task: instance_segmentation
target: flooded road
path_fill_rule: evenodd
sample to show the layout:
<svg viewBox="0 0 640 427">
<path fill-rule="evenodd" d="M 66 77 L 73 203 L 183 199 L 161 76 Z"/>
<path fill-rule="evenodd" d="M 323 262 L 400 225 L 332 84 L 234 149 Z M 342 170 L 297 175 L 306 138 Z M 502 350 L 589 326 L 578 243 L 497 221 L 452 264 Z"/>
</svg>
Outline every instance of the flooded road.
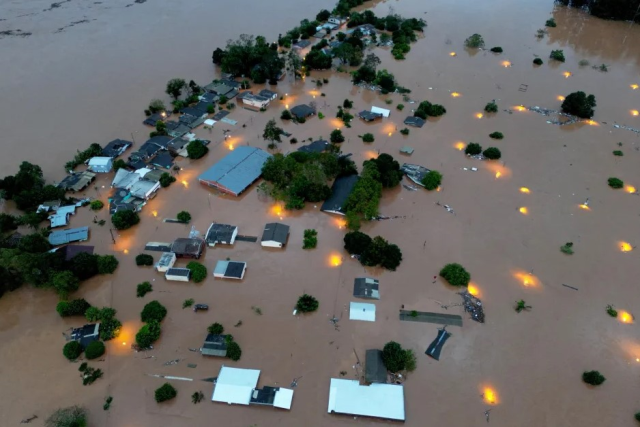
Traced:
<svg viewBox="0 0 640 427">
<path fill-rule="evenodd" d="M 196 132 L 213 143 L 209 154 L 199 161 L 181 160 L 178 181 L 143 208 L 141 225 L 111 237 L 108 229 L 91 223 L 94 213 L 82 209 L 71 219 L 72 226 L 91 225 L 91 243 L 98 253 L 115 253 L 121 265 L 115 274 L 86 281 L 77 294 L 97 306 L 113 306 L 124 325 L 122 336 L 108 344 L 106 361 L 91 363 L 105 371 L 105 377 L 84 388 L 76 368 L 62 357 L 63 331 L 81 324 L 79 319 L 57 317 L 54 294 L 26 287 L 0 298 L 0 377 L 7 386 L 0 393 L 1 425 L 14 425 L 36 413 L 35 426 L 59 406 L 86 405 L 92 426 L 186 426 L 215 422 L 235 426 L 315 426 L 380 425 L 384 421 L 329 415 L 326 410 L 330 377 L 356 377 L 356 357 L 393 339 L 416 352 L 419 367 L 405 381 L 406 425 L 485 425 L 484 411 L 491 406 L 491 426 L 632 425 L 637 403 L 640 340 L 637 327 L 606 316 L 607 303 L 636 315 L 640 310 L 638 249 L 622 253 L 621 242 L 640 243 L 639 195 L 609 188 L 606 180 L 613 175 L 640 189 L 638 133 L 613 127 L 615 123 L 639 129 L 640 88 L 640 28 L 604 21 L 545 2 L 464 2 L 464 6 L 438 1 L 375 1 L 374 12 L 424 18 L 430 25 L 402 62 L 394 61 L 386 48 L 374 51 L 416 102 L 426 100 L 444 105 L 448 113 L 403 137 L 402 122 L 415 106 L 396 94 L 383 96 L 352 86 L 346 73 L 315 72 L 302 83 L 286 78 L 276 90 L 289 95 L 260 114 L 237 108 L 229 117 L 238 122 L 229 141 L 223 142 L 223 126 Z M 63 3 L 44 13 L 50 3 L 0 4 L 0 31 L 29 32 L 33 35 L 0 37 L 0 125 L 4 155 L 0 156 L 0 171 L 12 175 L 22 159 L 40 164 L 51 181 L 64 177 L 63 164 L 92 142 L 105 143 L 114 138 L 133 139 L 140 146 L 149 130 L 141 124 L 148 101 L 163 96 L 166 81 L 177 76 L 204 84 L 215 77 L 210 51 L 242 33 L 263 34 L 270 40 L 334 1 L 262 2 L 239 0 L 224 6 L 203 2 L 171 3 L 163 0 L 132 4 L 119 0 L 107 3 Z M 341 221 L 310 203 L 302 212 L 280 212 L 253 189 L 237 199 L 212 193 L 197 183 L 197 176 L 231 149 L 244 144 L 267 148 L 260 136 L 266 122 L 288 105 L 315 101 L 326 119 L 313 118 L 303 125 L 281 124 L 299 140 L 325 136 L 341 124 L 334 116 L 345 97 L 354 101 L 353 113 L 375 106 L 392 109 L 391 118 L 371 125 L 355 120 L 341 148 L 359 163 L 382 152 L 444 173 L 441 192 L 409 191 L 401 187 L 384 192 L 380 213 L 403 219 L 367 223 L 362 230 L 400 245 L 404 260 L 396 272 L 365 269 L 343 251 Z M 203 260 L 210 272 L 220 258 L 246 261 L 249 267 L 242 283 L 209 278 L 201 284 L 167 283 L 158 272 L 135 266 L 134 259 L 148 241 L 169 241 L 188 234 L 190 226 L 162 223 L 184 208 L 192 213 L 194 227 L 204 233 L 212 221 L 238 225 L 240 234 L 259 237 L 266 222 L 280 219 L 292 227 L 285 251 L 267 251 L 247 241 L 207 250 Z M 441 308 L 461 302 L 452 286 L 430 280 L 449 261 L 464 264 L 485 306 L 485 325 L 465 319 L 463 328 L 454 328 L 438 363 L 423 354 L 437 333 L 438 325 L 397 321 L 399 308 L 462 314 L 460 307 Z M 260 385 L 286 386 L 300 376 L 290 412 L 270 408 L 227 406 L 209 402 L 212 385 L 199 380 L 215 376 L 222 365 L 261 369 Z M 546 123 L 550 118 L 515 106 L 560 109 L 560 97 L 579 89 L 597 96 L 595 122 L 561 126 Z M 376 276 L 382 284 L 375 323 L 348 321 L 353 279 L 363 275 Z M 169 309 L 155 350 L 145 353 L 130 352 L 143 305 L 156 298 Z M 240 361 L 205 359 L 188 349 L 201 347 L 208 324 L 220 321 L 244 350 Z M 500 148 L 503 158 L 496 163 L 468 159 L 458 148 L 471 141 Z M 162 382 L 154 373 L 195 379 L 174 382 L 179 398 L 157 406 L 152 393 Z M 306 291 L 320 300 L 319 312 L 297 318 L 290 315 L 297 297 Z M 502 46 L 504 54 L 466 50 L 462 42 L 473 33 L 482 33 L 487 47 Z M 584 370 L 600 370 L 608 380 L 595 390 L 584 386 L 580 377 Z M 106 201 L 110 178 L 105 176 L 83 194 Z M 303 229 L 318 230 L 318 248 L 302 251 Z M 207 314 L 181 308 L 187 298 L 211 305 Z M 136 283 L 151 281 L 155 290 L 142 299 L 135 298 Z M 551 16 L 558 22 L 541 40 L 534 36 Z M 551 49 L 564 49 L 566 63 L 547 61 Z M 523 298 L 533 309 L 516 315 L 512 305 Z M 194 406 L 188 396 L 200 389 L 208 399 Z M 494 98 L 500 112 L 486 115 L 482 108 Z M 376 141 L 365 145 L 357 135 L 373 132 Z M 558 248 L 573 241 L 575 254 L 567 256 Z M 416 150 L 410 158 L 397 151 L 407 144 Z M 278 148 L 285 153 L 298 148 L 285 140 Z M 115 398 L 109 411 L 101 410 L 105 396 Z M 325 77 L 331 81 L 318 89 L 312 80 Z M 487 136 L 497 130 L 506 136 L 497 142 Z M 536 55 L 544 60 L 542 67 L 531 64 Z M 180 358 L 179 365 L 163 366 L 164 362 Z M 436 203 L 451 205 L 454 216 Z M 608 73 L 591 68 L 605 63 Z M 339 331 L 328 319 L 339 317 Z M 492 392 L 494 405 L 482 400 Z M 590 210 L 579 208 L 588 197 Z"/>
</svg>

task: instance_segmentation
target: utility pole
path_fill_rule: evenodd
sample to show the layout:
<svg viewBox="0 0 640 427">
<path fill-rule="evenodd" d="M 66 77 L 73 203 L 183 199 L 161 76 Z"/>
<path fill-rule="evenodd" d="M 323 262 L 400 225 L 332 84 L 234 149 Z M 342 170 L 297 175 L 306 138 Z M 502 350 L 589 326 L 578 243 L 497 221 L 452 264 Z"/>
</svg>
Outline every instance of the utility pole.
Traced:
<svg viewBox="0 0 640 427">
<path fill-rule="evenodd" d="M 113 244 L 115 245 L 116 243 L 115 238 L 113 233 L 113 229 L 109 228 L 111 229 L 109 229 Z"/>
</svg>

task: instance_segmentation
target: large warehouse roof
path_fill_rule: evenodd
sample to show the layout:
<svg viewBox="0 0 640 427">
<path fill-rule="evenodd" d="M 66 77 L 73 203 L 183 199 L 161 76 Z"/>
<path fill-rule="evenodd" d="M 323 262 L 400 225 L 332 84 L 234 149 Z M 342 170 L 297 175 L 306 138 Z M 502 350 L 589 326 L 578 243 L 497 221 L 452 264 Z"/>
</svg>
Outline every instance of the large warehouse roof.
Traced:
<svg viewBox="0 0 640 427">
<path fill-rule="evenodd" d="M 209 169 L 199 176 L 199 181 L 204 184 L 218 188 L 222 191 L 237 195 L 241 193 L 255 181 L 260 177 L 262 168 L 267 159 L 272 156 L 268 153 L 256 147 L 240 146 L 234 150 Z"/>
</svg>

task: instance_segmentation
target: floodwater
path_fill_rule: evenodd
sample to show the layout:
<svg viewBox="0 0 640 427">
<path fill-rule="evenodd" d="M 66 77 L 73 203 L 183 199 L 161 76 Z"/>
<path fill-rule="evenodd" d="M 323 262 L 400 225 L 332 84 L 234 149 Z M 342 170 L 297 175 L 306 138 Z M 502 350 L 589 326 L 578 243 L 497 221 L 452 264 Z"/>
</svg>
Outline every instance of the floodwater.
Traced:
<svg viewBox="0 0 640 427">
<path fill-rule="evenodd" d="M 366 350 L 395 340 L 418 354 L 418 367 L 405 383 L 407 425 L 485 425 L 484 411 L 491 407 L 491 426 L 633 425 L 640 367 L 640 341 L 636 326 L 609 318 L 604 310 L 608 303 L 634 314 L 639 308 L 637 250 L 621 252 L 621 241 L 636 246 L 640 240 L 637 218 L 639 197 L 607 186 L 610 175 L 638 188 L 638 133 L 612 127 L 614 123 L 640 128 L 640 119 L 630 111 L 640 109 L 640 27 L 602 21 L 548 2 L 374 1 L 376 13 L 423 17 L 430 24 L 405 61 L 396 63 L 385 49 L 375 50 L 400 84 L 413 90 L 410 98 L 444 104 L 448 113 L 407 136 L 398 133 L 413 106 L 397 95 L 380 96 L 350 84 L 347 74 L 315 73 L 303 83 L 287 79 L 276 88 L 286 99 L 274 102 L 266 114 L 236 109 L 231 116 L 239 125 L 198 131 L 200 137 L 212 139 L 212 151 L 200 161 L 181 160 L 178 180 L 142 210 L 142 224 L 117 235 L 113 245 L 108 228 L 92 224 L 93 213 L 83 209 L 72 218 L 72 226 L 91 225 L 91 242 L 99 253 L 115 253 L 121 262 L 116 274 L 85 282 L 77 295 L 98 306 L 113 306 L 124 324 L 122 336 L 108 344 L 106 360 L 89 363 L 104 370 L 106 376 L 87 388 L 81 385 L 77 364 L 69 364 L 61 354 L 65 329 L 82 324 L 80 319 L 59 319 L 54 294 L 25 287 L 0 299 L 0 377 L 5 385 L 0 393 L 1 425 L 14 425 L 36 413 L 35 426 L 56 408 L 74 404 L 86 405 L 92 426 L 181 426 L 212 422 L 233 426 L 377 425 L 385 422 L 326 414 L 330 377 L 354 377 Z M 214 48 L 242 33 L 260 33 L 271 39 L 334 1 L 258 2 L 247 0 L 215 5 L 209 2 L 42 2 L 0 4 L 0 29 L 33 34 L 27 37 L 0 37 L 0 129 L 4 154 L 0 158 L 2 174 L 14 173 L 22 159 L 42 165 L 48 180 L 61 180 L 64 164 L 78 150 L 94 142 L 133 137 L 138 146 L 150 130 L 140 124 L 149 99 L 162 96 L 166 80 L 179 76 L 205 84 L 216 75 L 209 58 Z M 341 249 L 344 230 L 337 219 L 311 204 L 302 212 L 281 212 L 252 189 L 240 198 L 220 197 L 197 184 L 198 174 L 239 144 L 267 147 L 259 137 L 266 121 L 286 106 L 314 100 L 326 119 L 283 125 L 298 141 L 325 136 L 341 125 L 333 117 L 345 97 L 353 99 L 355 112 L 392 100 L 392 117 L 368 126 L 357 120 L 345 133 L 344 149 L 359 163 L 384 151 L 401 160 L 437 169 L 445 176 L 440 192 L 409 191 L 401 187 L 385 192 L 380 213 L 404 218 L 365 224 L 365 233 L 381 235 L 402 248 L 404 261 L 396 272 L 364 269 Z M 292 227 L 286 251 L 263 250 L 256 243 L 208 249 L 203 261 L 211 272 L 217 260 L 229 258 L 248 262 L 248 271 L 243 282 L 213 280 L 211 276 L 202 284 L 167 283 L 159 273 L 133 265 L 146 241 L 170 241 L 188 233 L 190 227 L 162 222 L 184 208 L 192 213 L 192 223 L 202 233 L 213 221 L 238 225 L 241 234 L 259 236 L 266 222 L 280 219 Z M 223 360 L 202 358 L 188 348 L 199 348 L 209 324 L 220 321 L 244 350 L 240 362 L 223 361 L 226 365 L 261 369 L 260 385 L 288 385 L 299 377 L 291 412 L 272 408 L 225 406 L 207 400 L 197 406 L 188 397 L 200 389 L 209 399 L 212 383 L 199 381 L 217 375 Z M 459 262 L 468 269 L 485 307 L 486 324 L 467 321 L 453 332 L 438 363 L 423 354 L 437 332 L 437 324 L 399 323 L 396 312 L 401 308 L 462 314 L 454 288 L 432 278 L 446 262 Z M 551 118 L 513 107 L 523 105 L 559 109 L 559 97 L 579 89 L 597 96 L 594 123 L 560 127 L 545 122 Z M 353 277 L 368 275 L 381 279 L 381 298 L 375 323 L 348 321 Z M 129 348 L 140 325 L 139 313 L 146 302 L 156 298 L 169 309 L 156 350 L 136 354 Z M 470 140 L 502 149 L 503 158 L 496 163 L 467 159 L 456 147 Z M 154 374 L 192 378 L 194 381 L 171 381 L 178 390 L 178 399 L 158 406 L 152 392 L 164 382 Z M 297 296 L 308 292 L 321 302 L 317 313 L 295 317 L 291 315 Z M 484 35 L 487 47 L 503 46 L 504 54 L 464 50 L 464 39 L 475 32 Z M 580 381 L 583 370 L 599 369 L 608 380 L 595 390 Z M 102 177 L 85 195 L 106 200 L 110 177 Z M 318 229 L 318 248 L 301 250 L 304 228 Z M 182 309 L 182 302 L 188 298 L 211 305 L 207 314 Z M 135 298 L 135 284 L 151 280 L 155 290 L 143 299 Z M 557 25 L 542 40 L 535 37 L 535 31 L 554 15 Z M 564 49 L 565 64 L 546 62 L 551 49 Z M 486 102 L 496 99 L 501 111 L 478 118 Z M 514 301 L 523 299 L 534 308 L 519 314 L 513 310 Z M 558 248 L 566 242 L 575 242 L 573 256 L 563 255 Z M 409 144 L 416 152 L 401 159 L 397 149 Z M 371 131 L 377 140 L 366 145 L 357 136 Z M 493 130 L 505 133 L 505 140 L 493 141 L 487 137 Z M 331 83 L 316 89 L 313 79 L 327 77 Z M 106 395 L 114 398 L 110 411 L 101 410 Z M 223 129 L 232 128 L 232 140 L 223 143 Z M 531 63 L 538 54 L 546 63 L 538 68 Z M 609 72 L 601 72 L 590 67 L 606 63 Z M 296 149 L 286 141 L 280 146 L 282 152 Z M 455 216 L 436 204 L 450 204 Z M 340 318 L 338 332 L 328 319 Z M 178 365 L 163 366 L 164 362 L 181 359 Z M 405 104 L 404 113 L 394 109 L 398 102 Z M 589 211 L 578 206 L 589 198 Z"/>
</svg>

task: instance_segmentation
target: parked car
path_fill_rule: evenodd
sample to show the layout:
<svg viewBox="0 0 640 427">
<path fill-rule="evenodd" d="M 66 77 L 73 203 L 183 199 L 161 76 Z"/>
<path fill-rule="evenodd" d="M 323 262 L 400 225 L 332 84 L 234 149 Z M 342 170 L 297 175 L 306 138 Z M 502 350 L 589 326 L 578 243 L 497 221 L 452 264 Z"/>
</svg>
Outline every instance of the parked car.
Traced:
<svg viewBox="0 0 640 427">
<path fill-rule="evenodd" d="M 207 311 L 209 308 L 207 304 L 195 304 L 193 307 L 194 312 L 203 311 Z"/>
</svg>

